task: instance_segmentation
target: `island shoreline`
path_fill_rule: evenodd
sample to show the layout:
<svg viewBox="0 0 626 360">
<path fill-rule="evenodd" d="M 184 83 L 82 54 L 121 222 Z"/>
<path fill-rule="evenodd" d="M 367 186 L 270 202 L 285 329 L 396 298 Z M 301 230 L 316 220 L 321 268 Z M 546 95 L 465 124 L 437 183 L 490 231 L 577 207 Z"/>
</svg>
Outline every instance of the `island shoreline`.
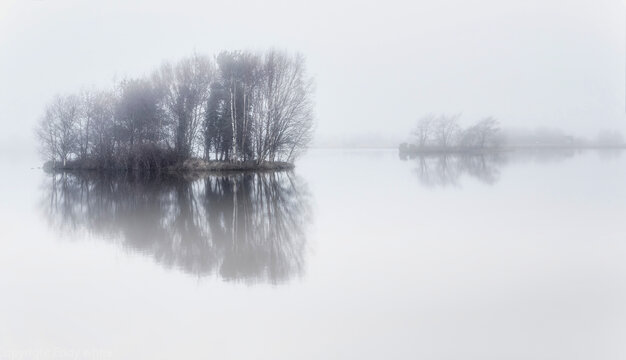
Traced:
<svg viewBox="0 0 626 360">
<path fill-rule="evenodd" d="M 134 172 L 147 173 L 181 174 L 196 173 L 221 173 L 244 172 L 260 172 L 283 171 L 293 170 L 295 167 L 294 163 L 278 161 L 257 163 L 256 161 L 230 162 L 226 161 L 209 161 L 201 159 L 189 159 L 184 161 L 161 167 L 127 166 L 118 166 L 108 167 L 98 166 L 92 163 L 77 161 L 70 161 L 65 164 L 48 162 L 44 164 L 43 169 L 48 172 L 83 172 L 116 173 Z"/>
</svg>

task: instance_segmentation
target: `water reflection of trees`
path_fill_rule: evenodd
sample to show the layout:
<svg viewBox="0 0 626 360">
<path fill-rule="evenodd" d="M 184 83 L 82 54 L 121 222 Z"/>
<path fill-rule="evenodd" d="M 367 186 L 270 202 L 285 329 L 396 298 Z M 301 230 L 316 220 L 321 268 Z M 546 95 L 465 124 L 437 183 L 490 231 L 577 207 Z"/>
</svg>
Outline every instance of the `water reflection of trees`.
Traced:
<svg viewBox="0 0 626 360">
<path fill-rule="evenodd" d="M 47 217 L 55 228 L 72 232 L 86 231 L 90 234 L 117 242 L 129 249 L 151 256 L 158 263 L 197 275 L 218 274 L 222 279 L 252 282 L 282 282 L 303 272 L 306 240 L 305 227 L 310 215 L 309 196 L 301 181 L 290 172 L 275 173 L 258 173 L 209 176 L 193 179 L 169 178 L 139 178 L 127 176 L 98 176 L 68 173 L 52 175 L 48 178 L 42 207 Z"/>
<path fill-rule="evenodd" d="M 501 169 L 506 165 L 512 163 L 542 163 L 559 162 L 573 157 L 581 151 L 573 149 L 552 149 L 530 150 L 525 150 L 473 153 L 432 153 L 405 155 L 401 155 L 401 160 L 414 162 L 413 170 L 422 184 L 426 186 L 454 186 L 459 185 L 460 179 L 466 176 L 476 179 L 483 183 L 491 185 L 496 183 L 499 179 Z"/>
<path fill-rule="evenodd" d="M 499 153 L 489 154 L 472 155 L 466 154 L 435 154 L 413 156 L 409 158 L 403 158 L 404 161 L 409 159 L 416 165 L 412 168 L 422 185 L 429 186 L 457 186 L 463 175 L 468 175 L 488 184 L 494 184 L 498 180 L 500 172 L 500 165 L 506 160 Z"/>
</svg>

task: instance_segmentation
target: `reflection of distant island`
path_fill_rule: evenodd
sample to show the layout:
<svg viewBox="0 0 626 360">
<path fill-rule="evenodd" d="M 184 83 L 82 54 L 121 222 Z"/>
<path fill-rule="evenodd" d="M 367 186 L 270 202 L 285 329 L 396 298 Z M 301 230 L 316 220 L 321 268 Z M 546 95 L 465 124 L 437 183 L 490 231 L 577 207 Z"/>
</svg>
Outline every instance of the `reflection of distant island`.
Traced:
<svg viewBox="0 0 626 360">
<path fill-rule="evenodd" d="M 417 176 L 421 184 L 429 187 L 438 186 L 454 186 L 459 185 L 461 178 L 466 175 L 487 184 L 492 185 L 498 181 L 501 168 L 510 163 L 535 162 L 559 162 L 573 157 L 583 151 L 579 149 L 519 149 L 513 150 L 488 152 L 428 153 L 414 154 L 400 153 L 400 159 L 414 164 L 413 171 Z M 607 151 L 603 151 L 599 154 L 606 157 L 620 156 L 620 150 Z"/>
<path fill-rule="evenodd" d="M 457 185 L 462 175 L 466 174 L 476 178 L 487 184 L 492 184 L 496 182 L 499 176 L 499 167 L 506 161 L 502 155 L 498 153 L 492 154 L 478 154 L 468 155 L 458 154 L 454 155 L 448 154 L 441 154 L 400 156 L 402 160 L 412 160 L 415 164 L 413 169 L 422 184 L 428 186 L 444 186 Z"/>
<path fill-rule="evenodd" d="M 217 274 L 225 280 L 278 283 L 286 281 L 304 270 L 306 240 L 305 231 L 306 220 L 310 218 L 309 196 L 302 182 L 290 172 L 235 174 L 224 176 L 204 176 L 193 179 L 169 178 L 136 178 L 129 176 L 102 176 L 79 173 L 61 173 L 48 177 L 42 209 L 53 226 L 60 230 L 75 231 L 82 230 L 151 257 L 160 264 L 199 276 Z"/>
</svg>

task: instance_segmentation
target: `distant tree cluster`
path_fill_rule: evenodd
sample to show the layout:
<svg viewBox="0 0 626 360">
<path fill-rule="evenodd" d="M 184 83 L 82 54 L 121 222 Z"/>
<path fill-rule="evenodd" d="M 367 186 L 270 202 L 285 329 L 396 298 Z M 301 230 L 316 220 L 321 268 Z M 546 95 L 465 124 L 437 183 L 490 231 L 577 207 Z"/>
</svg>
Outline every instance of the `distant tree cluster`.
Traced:
<svg viewBox="0 0 626 360">
<path fill-rule="evenodd" d="M 306 74 L 304 57 L 274 50 L 261 53 L 242 51 L 223 52 L 214 57 L 194 55 L 175 63 L 165 63 L 149 76 L 121 81 L 108 91 L 83 90 L 78 94 L 56 96 L 46 109 L 38 125 L 37 133 L 43 155 L 48 160 L 65 165 L 69 162 L 80 163 L 82 167 L 101 168 L 156 169 L 194 157 L 231 162 L 255 161 L 256 163 L 278 161 L 291 162 L 311 141 L 313 125 L 313 80 Z"/>
<path fill-rule="evenodd" d="M 538 128 L 536 129 L 506 129 L 503 133 L 503 140 L 508 147 L 519 148 L 618 148 L 623 148 L 626 144 L 623 136 L 621 132 L 613 130 L 601 130 L 595 138 L 587 138 L 566 133 L 562 129 L 546 128 Z"/>
<path fill-rule="evenodd" d="M 500 143 L 499 138 L 500 129 L 498 121 L 492 117 L 488 117 L 467 128 L 462 128 L 459 123 L 460 114 L 451 116 L 443 115 L 438 116 L 432 115 L 427 115 L 419 119 L 412 133 L 413 140 L 411 144 L 403 143 L 400 148 L 401 151 L 418 151 L 422 150 L 445 151 L 453 149 L 469 150 L 470 149 L 482 149 L 498 147 Z"/>
<path fill-rule="evenodd" d="M 599 132 L 595 141 L 595 145 L 601 147 L 621 147 L 625 145 L 624 136 L 620 132 L 607 130 L 602 130 L 604 131 Z"/>
</svg>

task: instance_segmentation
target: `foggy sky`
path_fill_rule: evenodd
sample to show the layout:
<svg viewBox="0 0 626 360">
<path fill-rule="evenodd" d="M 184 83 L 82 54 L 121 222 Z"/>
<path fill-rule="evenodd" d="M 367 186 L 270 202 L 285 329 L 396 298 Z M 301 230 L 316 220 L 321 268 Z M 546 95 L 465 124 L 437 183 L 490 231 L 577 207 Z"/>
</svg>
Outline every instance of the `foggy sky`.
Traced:
<svg viewBox="0 0 626 360">
<path fill-rule="evenodd" d="M 34 150 L 33 127 L 54 94 L 78 91 L 83 86 L 110 87 L 114 79 L 149 73 L 165 60 L 175 60 L 194 52 L 212 54 L 224 49 L 260 50 L 270 47 L 302 52 L 307 58 L 309 71 L 316 79 L 317 140 L 350 135 L 400 137 L 407 133 L 417 118 L 426 113 L 463 113 L 464 121 L 471 122 L 483 116 L 494 115 L 506 126 L 525 127 L 558 127 L 575 134 L 593 136 L 601 129 L 624 129 L 626 125 L 624 105 L 625 5 L 621 0 L 528 0 L 520 1 L 484 0 L 411 1 L 327 0 L 306 2 L 274 0 L 264 1 L 162 1 L 0 0 L 0 148 Z"/>
</svg>

